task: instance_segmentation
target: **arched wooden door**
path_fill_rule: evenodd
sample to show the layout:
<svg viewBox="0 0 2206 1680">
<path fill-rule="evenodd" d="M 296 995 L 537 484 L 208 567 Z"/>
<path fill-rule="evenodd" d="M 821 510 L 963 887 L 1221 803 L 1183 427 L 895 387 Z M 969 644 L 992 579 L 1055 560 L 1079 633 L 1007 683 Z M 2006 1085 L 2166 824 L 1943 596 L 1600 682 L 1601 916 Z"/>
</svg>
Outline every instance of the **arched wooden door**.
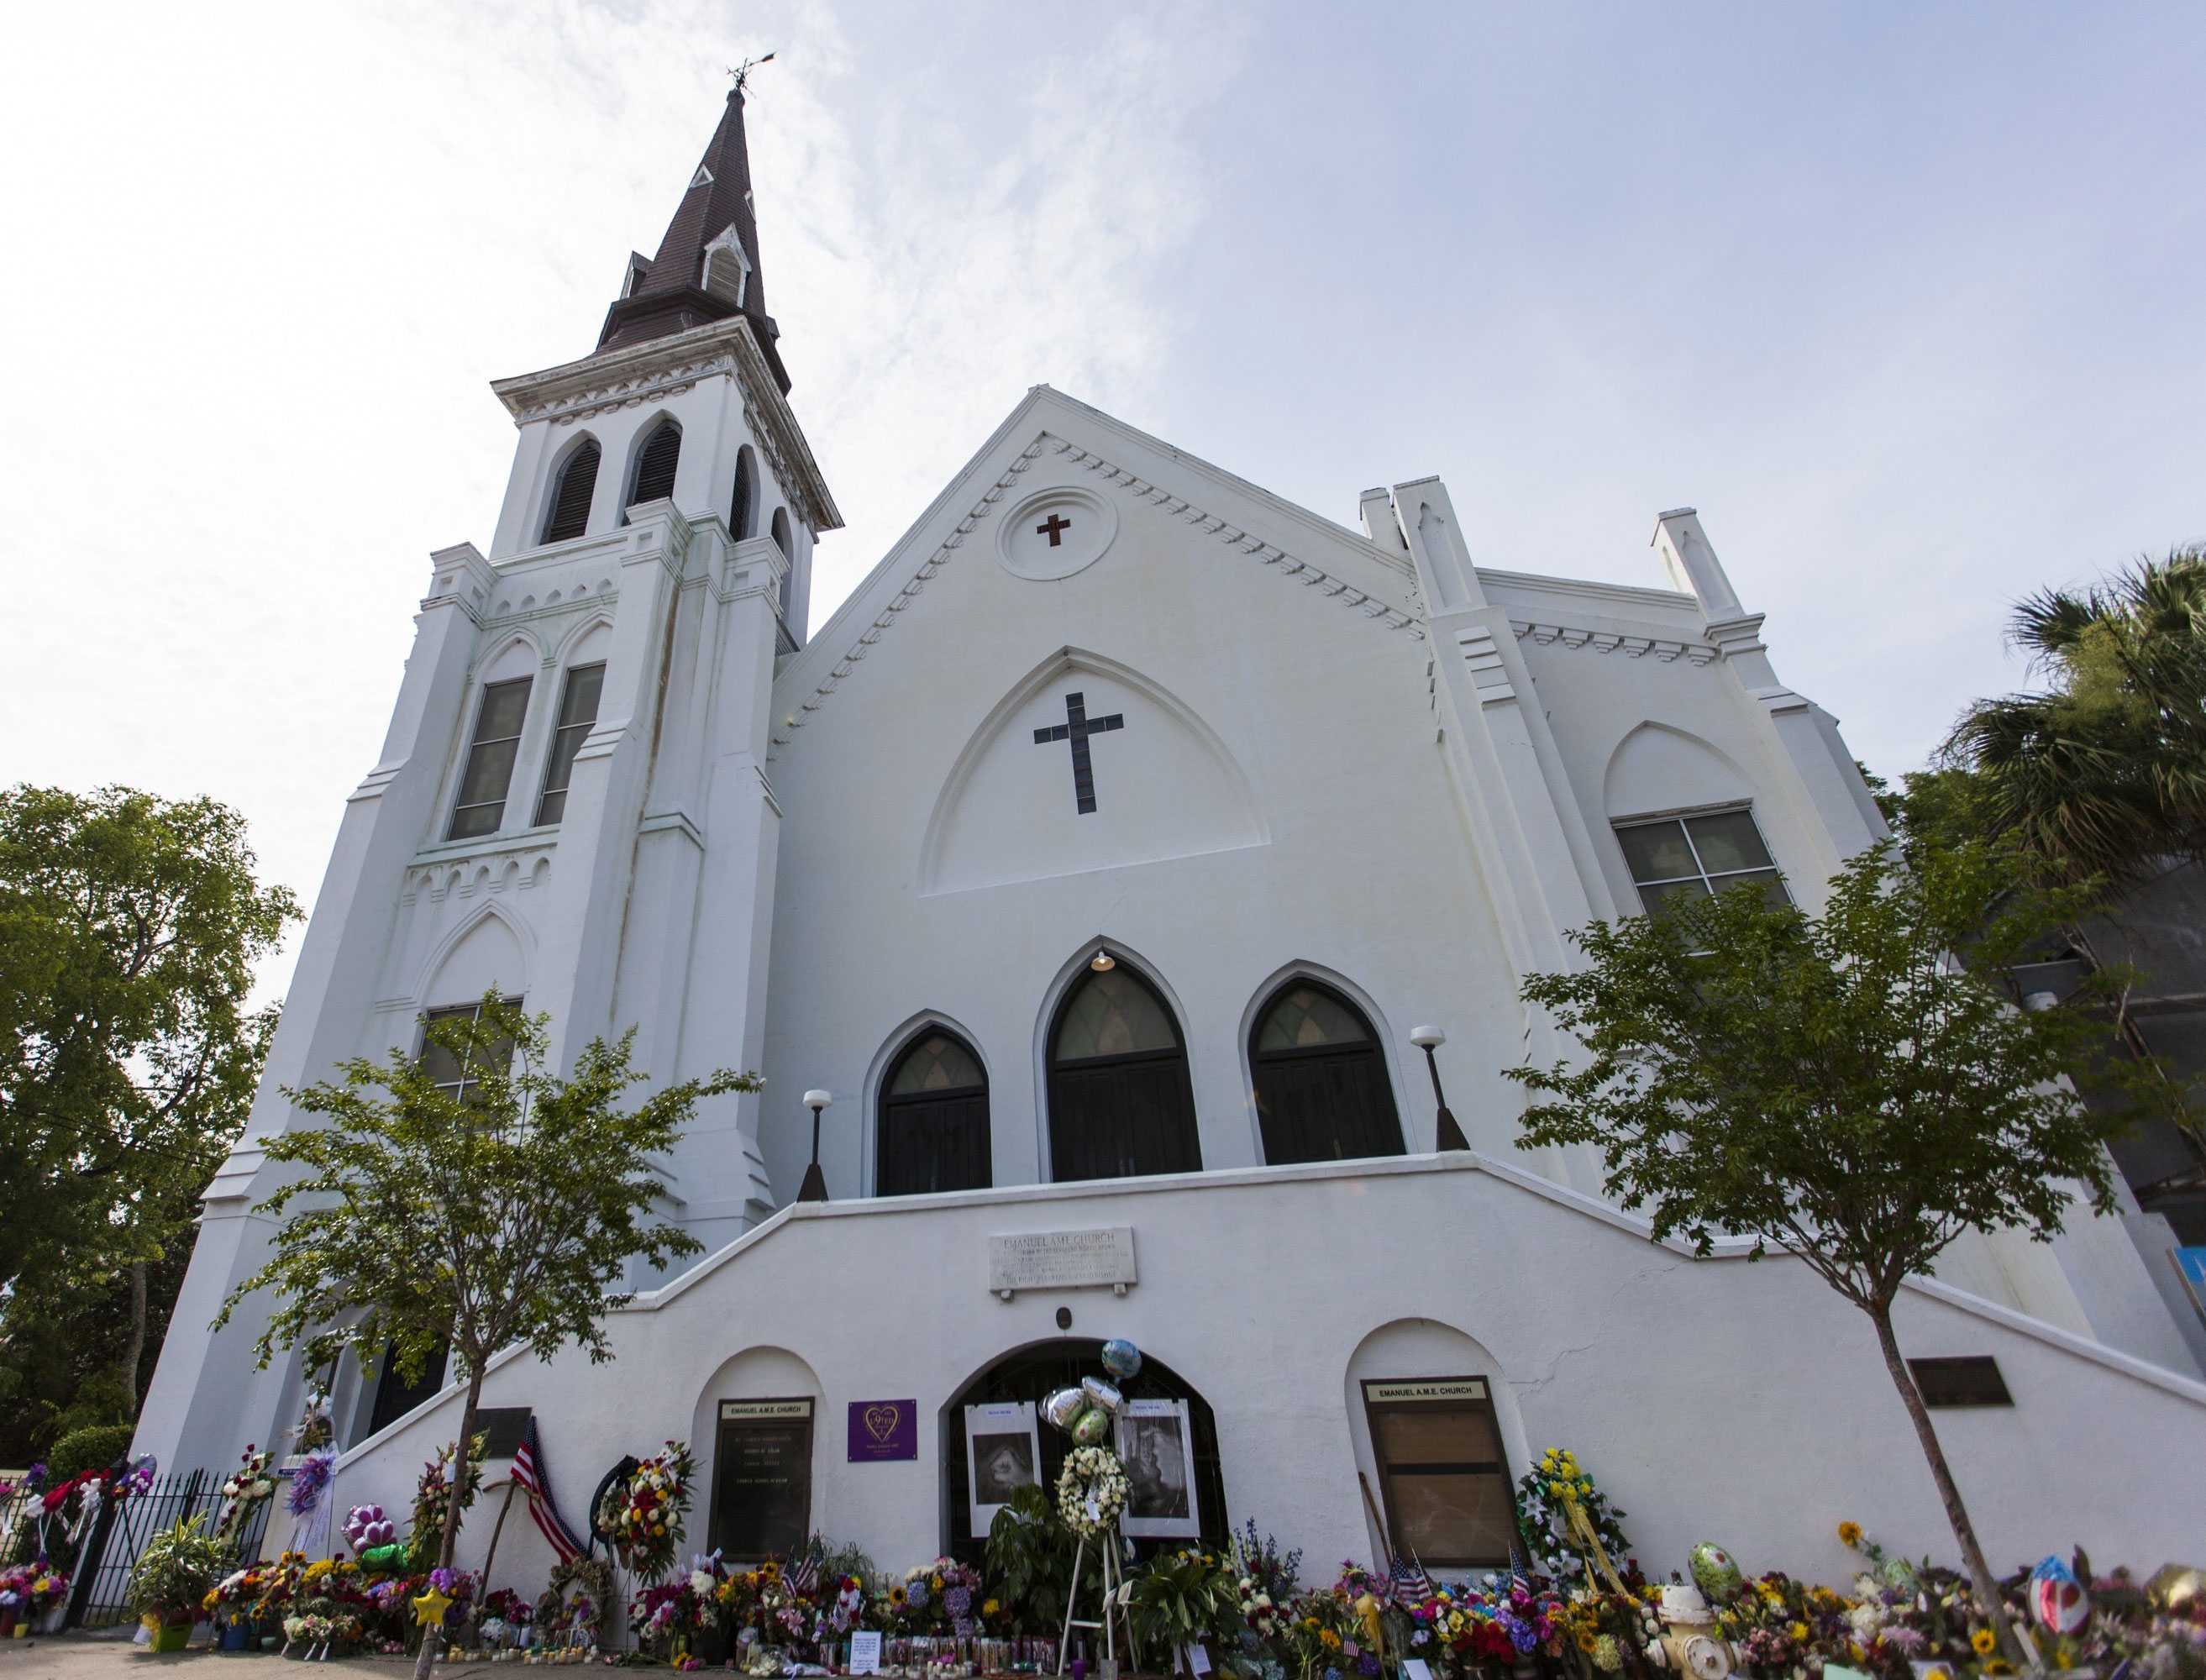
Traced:
<svg viewBox="0 0 2206 1680">
<path fill-rule="evenodd" d="M 1272 1165 L 1403 1154 L 1404 1138 L 1382 1051 L 1362 1011 L 1336 989 L 1304 977 L 1283 984 L 1258 1014 L 1249 1052 L 1267 1163 Z"/>
<path fill-rule="evenodd" d="M 882 1088 L 877 1124 L 875 1195 L 888 1196 L 987 1188 L 992 1182 L 988 1093 L 985 1072 L 971 1048 L 947 1029 L 929 1028 L 916 1034 L 898 1056 Z"/>
<path fill-rule="evenodd" d="M 1168 1005 L 1150 982 L 1122 963 L 1104 973 L 1085 972 L 1060 1003 L 1050 1032 L 1047 1078 L 1052 1177 L 1059 1182 L 1199 1171 L 1201 1154 L 1183 1038 Z"/>
</svg>

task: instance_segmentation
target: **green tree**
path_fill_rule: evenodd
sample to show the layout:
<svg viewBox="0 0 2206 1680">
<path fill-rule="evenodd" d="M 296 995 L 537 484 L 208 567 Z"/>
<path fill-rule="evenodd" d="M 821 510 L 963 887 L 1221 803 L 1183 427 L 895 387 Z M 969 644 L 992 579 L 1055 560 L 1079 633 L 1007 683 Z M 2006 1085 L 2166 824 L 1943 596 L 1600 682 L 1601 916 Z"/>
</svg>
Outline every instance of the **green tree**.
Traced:
<svg viewBox="0 0 2206 1680">
<path fill-rule="evenodd" d="M 0 1157 L 0 1286 L 28 1302 L 63 1283 L 122 1281 L 129 1310 L 121 1334 L 108 1343 L 113 1421 L 134 1419 L 149 1329 L 167 1305 L 154 1296 L 147 1272 L 189 1241 L 189 1212 L 246 1119 L 276 1013 L 246 1009 L 253 963 L 274 950 L 299 907 L 285 888 L 260 885 L 240 813 L 212 800 L 171 801 L 119 787 L 87 795 L 21 785 L 0 793 L 0 1130 L 10 1145 Z M 7 1352 L 0 1355 L 0 1391 L 18 1392 L 27 1382 L 11 1325 Z"/>
<path fill-rule="evenodd" d="M 493 1355 L 517 1343 L 548 1362 L 571 1340 L 598 1362 L 612 1357 L 599 1319 L 631 1297 L 619 1285 L 634 1258 L 659 1268 L 702 1247 L 682 1228 L 652 1218 L 665 1184 L 655 1158 L 674 1147 L 700 1099 L 761 1087 L 756 1075 L 726 1072 L 671 1085 L 628 1107 L 623 1099 L 646 1077 L 629 1065 L 633 1034 L 590 1043 L 567 1078 L 546 1068 L 546 1017 L 524 1016 L 491 992 L 475 1018 L 444 1017 L 426 1028 L 434 1056 L 345 1062 L 340 1080 L 289 1093 L 298 1108 L 322 1122 L 268 1140 L 267 1158 L 303 1170 L 258 1208 L 280 1224 L 272 1259 L 230 1296 L 214 1327 L 219 1329 L 247 1296 L 266 1287 L 280 1300 L 256 1346 L 264 1368 L 277 1348 L 305 1347 L 311 1367 L 325 1370 L 346 1349 L 365 1362 L 390 1345 L 402 1374 L 416 1382 L 433 1352 L 447 1340 L 468 1384 L 450 1485 L 464 1486 L 485 1372 Z M 460 1500 L 447 1501 L 438 1565 L 451 1568 L 460 1526 Z M 468 1070 L 466 1082 L 438 1083 L 435 1060 Z M 426 1637 L 416 1674 L 427 1676 L 437 1641 Z"/>
<path fill-rule="evenodd" d="M 1959 1492 L 1894 1333 L 1891 1309 L 1905 1278 L 1932 1273 L 1941 1253 L 1965 1230 L 2014 1229 L 2049 1242 L 2074 1203 L 2109 1210 L 2113 1175 L 2103 1142 L 2156 1095 L 2143 1069 L 2118 1055 L 2110 1021 L 2094 1006 L 2119 977 L 2101 974 L 2061 1008 L 2027 1012 L 2014 1007 L 1997 977 L 2042 934 L 2077 912 L 2066 895 L 2018 886 L 2012 860 L 1982 844 L 1949 847 L 1917 840 L 1903 867 L 1890 841 L 1856 856 L 1834 878 L 1820 917 L 1737 890 L 1574 934 L 1587 962 L 1577 972 L 1532 975 L 1522 989 L 1585 1047 L 1577 1062 L 1509 1070 L 1539 1099 L 1523 1116 L 1520 1148 L 1590 1144 L 1602 1154 L 1605 1189 L 1628 1208 L 1649 1208 L 1655 1238 L 1684 1237 L 1704 1257 L 1719 1233 L 1737 1233 L 1796 1256 L 1871 1320 L 1887 1369 L 1911 1420 L 1979 1599 L 1996 1620 L 2012 1659 L 2021 1659 Z M 2104 1108 L 2088 1107 L 2063 1075 L 2116 1095 Z"/>
<path fill-rule="evenodd" d="M 2137 879 L 2170 855 L 2206 860 L 2206 546 L 2137 563 L 2082 591 L 2041 591 L 2013 609 L 2008 636 L 2051 681 L 2050 690 L 1976 701 L 1960 718 L 1941 751 L 1947 766 L 1972 772 L 1964 783 L 1945 789 L 1958 819 L 1984 837 L 2012 838 L 2046 879 L 2069 884 L 2099 876 L 2119 885 Z"/>
</svg>

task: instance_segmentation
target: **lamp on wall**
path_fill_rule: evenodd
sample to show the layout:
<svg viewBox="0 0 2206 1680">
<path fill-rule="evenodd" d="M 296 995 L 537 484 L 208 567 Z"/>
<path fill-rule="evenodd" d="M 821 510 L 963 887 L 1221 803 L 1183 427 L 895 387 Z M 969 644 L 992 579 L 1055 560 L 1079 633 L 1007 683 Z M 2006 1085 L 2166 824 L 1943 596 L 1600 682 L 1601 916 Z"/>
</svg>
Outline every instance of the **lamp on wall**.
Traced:
<svg viewBox="0 0 2206 1680">
<path fill-rule="evenodd" d="M 1099 945 L 1088 965 L 1092 971 L 1098 974 L 1108 973 L 1115 968 L 1115 962 L 1106 948 Z"/>
<path fill-rule="evenodd" d="M 1415 1026 L 1410 1034 L 1410 1042 L 1424 1052 L 1437 1105 L 1436 1149 L 1442 1151 L 1469 1151 L 1468 1141 L 1445 1101 L 1434 1051 L 1446 1041 L 1445 1034 L 1435 1026 Z"/>
<path fill-rule="evenodd" d="M 832 1103 L 832 1093 L 823 1089 L 815 1088 L 806 1091 L 802 1100 L 811 1111 L 813 1117 L 811 1159 L 796 1199 L 800 1202 L 826 1202 L 829 1199 L 819 1158 L 821 1112 Z"/>
</svg>

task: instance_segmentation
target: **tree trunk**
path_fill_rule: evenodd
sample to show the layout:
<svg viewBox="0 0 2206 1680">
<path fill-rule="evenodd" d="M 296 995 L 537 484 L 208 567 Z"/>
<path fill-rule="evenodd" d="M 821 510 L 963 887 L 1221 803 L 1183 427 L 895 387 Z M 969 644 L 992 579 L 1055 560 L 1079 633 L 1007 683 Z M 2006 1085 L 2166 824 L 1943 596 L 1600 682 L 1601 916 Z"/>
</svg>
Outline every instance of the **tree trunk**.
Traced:
<svg viewBox="0 0 2206 1680">
<path fill-rule="evenodd" d="M 469 1360 L 470 1374 L 450 1480 L 437 1569 L 452 1570 L 461 1520 L 461 1491 L 466 1481 L 483 1375 L 480 1361 Z M 414 1680 L 430 1680 L 443 1633 L 441 1626 L 424 1628 L 420 1648 L 416 1659 Z"/>
<path fill-rule="evenodd" d="M 126 1421 L 136 1423 L 140 1402 L 140 1373 L 147 1325 L 147 1290 L 146 1262 L 141 1260 L 132 1262 L 129 1267 L 131 1297 L 130 1330 L 121 1368 L 128 1397 Z"/>
<path fill-rule="evenodd" d="M 2009 1661 L 2020 1668 L 2036 1666 L 2036 1652 L 2025 1653 L 2018 1633 L 2007 1618 L 1994 1577 L 1989 1570 L 1923 1401 L 1897 1344 L 1887 1307 L 1870 1310 L 1887 1366 L 1912 1422 L 1942 1500 L 1976 1597 Z"/>
</svg>

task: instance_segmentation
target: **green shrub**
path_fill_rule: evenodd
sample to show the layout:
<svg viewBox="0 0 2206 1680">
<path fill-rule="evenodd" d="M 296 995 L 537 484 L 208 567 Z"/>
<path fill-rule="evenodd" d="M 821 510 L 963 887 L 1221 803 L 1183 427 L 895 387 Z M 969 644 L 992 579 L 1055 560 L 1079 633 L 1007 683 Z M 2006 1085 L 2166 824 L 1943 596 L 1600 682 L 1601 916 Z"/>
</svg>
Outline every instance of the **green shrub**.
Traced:
<svg viewBox="0 0 2206 1680">
<path fill-rule="evenodd" d="M 129 1424 L 93 1425 L 75 1429 L 57 1439 L 45 1457 L 49 1474 L 49 1486 L 88 1469 L 106 1468 L 128 1453 L 135 1429 Z"/>
</svg>

